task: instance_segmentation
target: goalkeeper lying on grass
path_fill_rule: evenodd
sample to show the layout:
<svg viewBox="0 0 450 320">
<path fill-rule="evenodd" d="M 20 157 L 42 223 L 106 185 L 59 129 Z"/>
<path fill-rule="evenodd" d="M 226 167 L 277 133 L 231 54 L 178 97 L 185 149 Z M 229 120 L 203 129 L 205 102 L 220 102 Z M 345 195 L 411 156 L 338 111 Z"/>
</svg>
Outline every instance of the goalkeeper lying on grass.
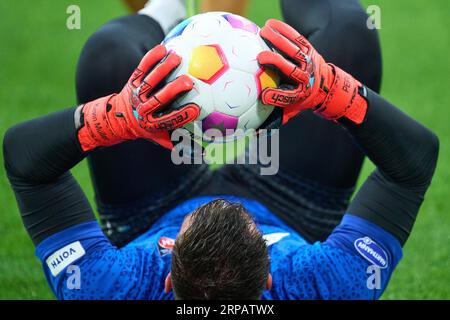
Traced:
<svg viewBox="0 0 450 320">
<path fill-rule="evenodd" d="M 165 213 L 142 234 L 121 248 L 112 245 L 101 229 L 86 198 L 69 170 L 94 150 L 139 138 L 151 140 L 170 148 L 169 132 L 158 130 L 161 121 L 175 123 L 173 130 L 196 118 L 199 106 L 192 104 L 162 116 L 156 116 L 176 96 L 191 89 L 193 84 L 188 77 L 181 77 L 158 90 L 153 90 L 180 61 L 174 53 L 167 54 L 164 46 L 158 46 L 148 52 L 121 92 L 66 110 L 10 127 L 4 138 L 4 158 L 8 176 L 15 193 L 24 224 L 36 246 L 36 254 L 41 259 L 48 282 L 58 299 L 376 299 L 380 297 L 402 255 L 402 248 L 410 233 L 434 171 L 438 153 L 438 139 L 434 134 L 336 66 L 327 63 L 306 39 L 284 23 L 269 19 L 260 35 L 282 53 L 264 52 L 259 55 L 258 62 L 279 71 L 291 86 L 264 90 L 261 97 L 264 103 L 283 108 L 283 124 L 304 110 L 313 109 L 316 114 L 345 128 L 377 167 L 358 192 L 340 223 L 325 240 L 310 243 L 301 232 L 295 230 L 268 208 L 267 197 L 246 191 L 245 181 L 227 180 L 222 185 L 223 196 L 207 196 L 209 189 L 203 189 Z M 154 159 L 144 159 L 148 164 L 139 168 L 143 177 L 152 177 Z M 80 277 L 79 287 L 69 285 L 74 265 Z M 288 147 L 296 149 L 295 136 Z M 334 136 L 327 136 L 326 140 L 333 141 Z"/>
</svg>

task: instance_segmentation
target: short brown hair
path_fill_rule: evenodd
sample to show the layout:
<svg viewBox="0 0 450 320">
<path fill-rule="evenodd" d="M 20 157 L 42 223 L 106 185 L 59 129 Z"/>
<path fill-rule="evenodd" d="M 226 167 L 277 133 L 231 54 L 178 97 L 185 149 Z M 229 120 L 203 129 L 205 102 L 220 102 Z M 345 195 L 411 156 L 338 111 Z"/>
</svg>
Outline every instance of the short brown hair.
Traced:
<svg viewBox="0 0 450 320">
<path fill-rule="evenodd" d="M 219 199 L 210 202 L 198 208 L 191 216 L 191 223 L 186 232 L 178 237 L 173 248 L 171 267 L 171 278 L 176 299 L 259 299 L 265 287 L 270 267 L 267 245 L 260 232 L 255 226 L 252 218 L 241 204 Z"/>
</svg>

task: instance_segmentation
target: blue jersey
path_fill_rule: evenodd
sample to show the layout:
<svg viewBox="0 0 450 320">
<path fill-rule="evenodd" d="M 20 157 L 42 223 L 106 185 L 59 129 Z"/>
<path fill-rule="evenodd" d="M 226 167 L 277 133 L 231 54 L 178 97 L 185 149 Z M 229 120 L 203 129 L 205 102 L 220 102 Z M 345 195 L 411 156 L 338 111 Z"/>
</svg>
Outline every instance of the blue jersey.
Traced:
<svg viewBox="0 0 450 320">
<path fill-rule="evenodd" d="M 309 243 L 302 237 L 257 201 L 231 197 L 220 197 L 241 202 L 253 216 L 269 247 L 273 284 L 271 289 L 264 292 L 262 299 L 378 299 L 385 289 L 393 271 L 402 256 L 401 246 L 397 239 L 380 227 L 354 215 L 346 214 L 341 222 L 325 242 Z M 173 294 L 164 292 L 165 279 L 170 270 L 171 250 L 185 216 L 200 206 L 218 197 L 200 197 L 185 202 L 166 214 L 153 225 L 147 232 L 124 247 L 119 249 L 111 244 L 101 230 L 97 222 L 90 222 L 77 225 L 53 235 L 39 244 L 35 252 L 42 262 L 47 281 L 58 299 L 173 299 Z"/>
</svg>

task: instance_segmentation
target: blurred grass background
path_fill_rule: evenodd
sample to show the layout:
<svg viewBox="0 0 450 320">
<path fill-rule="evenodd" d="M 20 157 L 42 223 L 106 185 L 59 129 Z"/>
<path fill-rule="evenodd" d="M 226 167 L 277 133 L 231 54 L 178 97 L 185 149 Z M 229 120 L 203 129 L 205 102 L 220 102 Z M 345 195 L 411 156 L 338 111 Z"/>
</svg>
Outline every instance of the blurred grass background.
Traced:
<svg viewBox="0 0 450 320">
<path fill-rule="evenodd" d="M 380 32 L 383 54 L 383 73 L 382 94 L 406 112 L 435 131 L 441 140 L 440 158 L 432 186 L 428 192 L 413 233 L 404 249 L 404 257 L 394 274 L 382 299 L 450 299 L 450 202 L 450 111 L 448 106 L 450 95 L 449 65 L 450 47 L 450 0 L 425 1 L 421 0 L 363 0 L 364 7 L 376 3 L 381 9 L 381 28 Z M 82 47 L 87 39 L 98 27 L 112 18 L 127 14 L 127 10 L 120 0 L 59 0 L 13 1 L 2 0 L 0 6 L 0 138 L 7 128 L 15 123 L 63 108 L 72 106 L 76 103 L 74 81 L 77 60 Z M 12 191 L 1 165 L 0 170 L 0 299 L 54 299 L 53 295 L 46 283 L 39 263 L 34 254 L 34 248 L 22 225 Z M 252 0 L 248 16 L 261 26 L 268 17 L 281 18 L 278 0 Z M 93 204 L 93 193 L 86 164 L 85 161 L 72 170 Z M 66 29 L 67 7 L 74 4 L 81 8 L 81 30 L 70 30 Z M 360 184 L 374 167 L 367 161 L 360 179 Z"/>
</svg>

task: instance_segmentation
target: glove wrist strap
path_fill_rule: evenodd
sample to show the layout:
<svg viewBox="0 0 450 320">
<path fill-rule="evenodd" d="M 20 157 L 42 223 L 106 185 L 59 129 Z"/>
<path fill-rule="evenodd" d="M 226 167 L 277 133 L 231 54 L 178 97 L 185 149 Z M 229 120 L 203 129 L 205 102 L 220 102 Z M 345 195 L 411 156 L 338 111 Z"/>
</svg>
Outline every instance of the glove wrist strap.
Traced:
<svg viewBox="0 0 450 320">
<path fill-rule="evenodd" d="M 86 152 L 101 146 L 108 146 L 119 143 L 123 140 L 115 133 L 108 118 L 108 103 L 114 95 L 110 95 L 87 103 L 82 106 L 80 118 L 82 120 L 81 125 L 78 131 L 78 140 L 83 151 Z"/>
<path fill-rule="evenodd" d="M 327 119 L 336 120 L 342 117 L 345 117 L 357 124 L 361 124 L 364 120 L 367 109 L 367 102 L 360 92 L 363 87 L 360 82 L 341 69 L 331 64 L 330 65 L 333 69 L 335 75 L 334 80 L 324 101 L 314 112 Z"/>
</svg>

